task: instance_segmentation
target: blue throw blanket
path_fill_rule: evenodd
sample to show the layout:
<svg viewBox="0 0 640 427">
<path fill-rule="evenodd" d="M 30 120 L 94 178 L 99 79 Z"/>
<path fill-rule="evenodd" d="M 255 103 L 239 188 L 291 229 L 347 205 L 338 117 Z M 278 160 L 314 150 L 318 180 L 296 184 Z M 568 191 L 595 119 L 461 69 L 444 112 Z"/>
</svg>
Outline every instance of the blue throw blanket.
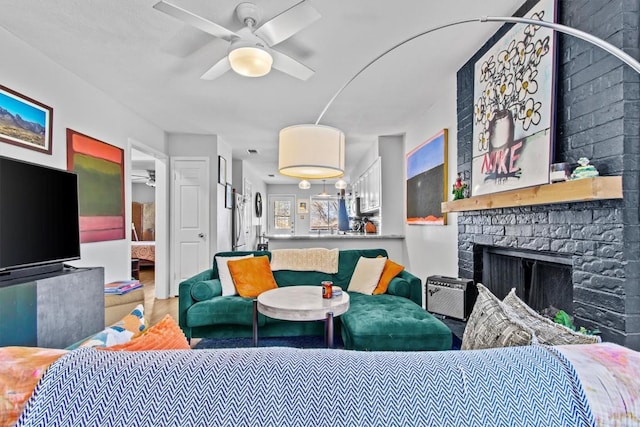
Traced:
<svg viewBox="0 0 640 427">
<path fill-rule="evenodd" d="M 408 353 L 345 351 L 341 350 L 277 348 L 131 352 L 109 352 L 90 349 L 78 349 L 61 358 L 51 366 L 37 387 L 18 423 L 23 426 L 383 426 L 591 426 L 595 424 L 580 382 L 571 364 L 556 350 L 540 346 L 471 351 Z"/>
</svg>

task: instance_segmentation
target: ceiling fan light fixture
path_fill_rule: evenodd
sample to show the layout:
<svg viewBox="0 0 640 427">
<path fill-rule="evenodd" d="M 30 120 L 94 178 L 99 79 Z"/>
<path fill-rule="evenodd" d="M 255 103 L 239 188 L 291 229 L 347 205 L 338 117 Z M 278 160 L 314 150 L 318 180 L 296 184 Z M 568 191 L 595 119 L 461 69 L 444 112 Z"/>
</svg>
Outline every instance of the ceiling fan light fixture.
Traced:
<svg viewBox="0 0 640 427">
<path fill-rule="evenodd" d="M 323 179 L 338 178 L 344 176 L 345 162 L 345 136 L 343 132 L 336 128 L 320 125 L 305 124 L 287 127 L 281 130 L 279 136 L 279 173 L 286 176 L 304 179 Z"/>
<path fill-rule="evenodd" d="M 231 68 L 237 73 L 246 77 L 262 77 L 270 72 L 273 62 L 273 57 L 265 50 L 259 47 L 249 46 L 235 48 L 229 53 L 228 57 Z"/>
</svg>

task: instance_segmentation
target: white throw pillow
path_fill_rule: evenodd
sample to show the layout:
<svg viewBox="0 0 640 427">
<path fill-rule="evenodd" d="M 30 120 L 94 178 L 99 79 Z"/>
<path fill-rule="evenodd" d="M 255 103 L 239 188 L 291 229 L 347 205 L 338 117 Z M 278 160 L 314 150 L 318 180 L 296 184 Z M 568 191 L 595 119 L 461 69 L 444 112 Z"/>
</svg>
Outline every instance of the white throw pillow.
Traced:
<svg viewBox="0 0 640 427">
<path fill-rule="evenodd" d="M 216 259 L 218 270 L 218 274 L 222 289 L 222 296 L 228 296 L 237 295 L 237 291 L 234 284 L 227 262 L 231 260 L 235 260 L 253 257 L 253 254 L 244 256 L 226 257 L 216 257 Z"/>
<path fill-rule="evenodd" d="M 350 281 L 347 291 L 350 292 L 356 292 L 364 294 L 371 295 L 378 283 L 385 265 L 387 258 L 385 257 L 372 258 L 360 257 Z"/>
</svg>

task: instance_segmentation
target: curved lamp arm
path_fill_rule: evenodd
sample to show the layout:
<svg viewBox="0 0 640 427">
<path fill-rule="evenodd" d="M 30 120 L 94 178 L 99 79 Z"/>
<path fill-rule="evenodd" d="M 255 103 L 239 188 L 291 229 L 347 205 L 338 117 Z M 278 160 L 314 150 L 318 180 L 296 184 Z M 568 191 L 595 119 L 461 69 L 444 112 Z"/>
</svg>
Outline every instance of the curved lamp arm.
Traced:
<svg viewBox="0 0 640 427">
<path fill-rule="evenodd" d="M 334 95 L 323 109 L 315 123 L 318 124 L 334 101 L 351 82 L 372 65 L 387 54 L 399 47 L 419 37 L 442 29 L 462 24 L 473 22 L 492 22 L 519 23 L 530 24 L 550 28 L 558 32 L 568 34 L 586 41 L 601 48 L 619 59 L 631 67 L 640 74 L 640 63 L 635 59 L 617 47 L 597 37 L 583 31 L 563 25 L 551 22 L 527 18 L 513 17 L 493 17 L 485 16 L 480 18 L 463 20 L 457 21 L 432 28 L 417 34 L 393 46 L 382 53 L 368 63 L 344 84 Z"/>
</svg>

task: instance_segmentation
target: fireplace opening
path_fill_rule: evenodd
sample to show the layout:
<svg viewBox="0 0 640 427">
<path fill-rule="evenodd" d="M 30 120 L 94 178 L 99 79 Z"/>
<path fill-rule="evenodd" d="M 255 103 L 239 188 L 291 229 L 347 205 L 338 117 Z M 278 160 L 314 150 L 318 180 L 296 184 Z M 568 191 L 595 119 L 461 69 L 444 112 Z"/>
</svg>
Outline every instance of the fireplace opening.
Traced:
<svg viewBox="0 0 640 427">
<path fill-rule="evenodd" d="M 482 247 L 482 283 L 500 299 L 504 298 L 512 288 L 516 288 L 516 295 L 532 308 L 539 312 L 552 308 L 563 310 L 570 315 L 573 315 L 573 295 L 572 262 L 571 257 L 556 254 L 536 252 L 517 249 L 510 249 L 491 247 Z"/>
</svg>

